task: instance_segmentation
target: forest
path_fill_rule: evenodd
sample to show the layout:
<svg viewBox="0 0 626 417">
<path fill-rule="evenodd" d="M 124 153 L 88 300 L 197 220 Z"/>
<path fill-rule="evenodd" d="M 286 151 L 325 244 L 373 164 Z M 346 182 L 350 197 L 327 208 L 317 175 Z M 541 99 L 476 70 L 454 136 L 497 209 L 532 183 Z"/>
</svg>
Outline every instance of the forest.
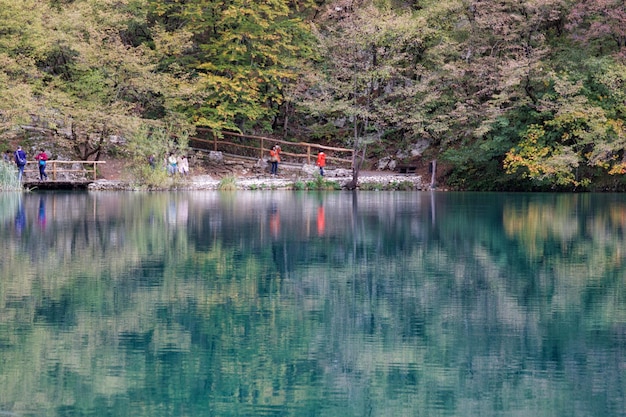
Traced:
<svg viewBox="0 0 626 417">
<path fill-rule="evenodd" d="M 274 136 L 283 139 L 353 147 L 369 161 L 438 160 L 448 187 L 461 190 L 574 191 L 621 191 L 626 189 L 626 85 L 626 6 L 622 0 L 221 0 L 0 0 L 0 147 L 9 148 L 28 141 L 87 159 L 111 151 L 133 160 L 171 146 L 170 138 L 193 134 L 196 128 Z M 410 150 L 425 148 L 419 156 Z M 154 133 L 155 140 L 140 140 Z"/>
</svg>

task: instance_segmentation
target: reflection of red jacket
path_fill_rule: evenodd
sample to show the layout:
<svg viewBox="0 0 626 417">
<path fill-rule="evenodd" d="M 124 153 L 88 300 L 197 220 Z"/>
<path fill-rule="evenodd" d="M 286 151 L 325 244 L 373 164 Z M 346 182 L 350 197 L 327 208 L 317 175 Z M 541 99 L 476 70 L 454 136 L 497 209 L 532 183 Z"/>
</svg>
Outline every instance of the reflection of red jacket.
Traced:
<svg viewBox="0 0 626 417">
<path fill-rule="evenodd" d="M 317 216 L 317 232 L 319 236 L 320 236 L 324 235 L 325 229 L 325 217 L 324 208 L 325 207 L 322 206 L 318 207 Z"/>
<path fill-rule="evenodd" d="M 280 218 L 278 213 L 273 213 L 270 218 L 270 232 L 273 237 L 278 237 L 278 235 L 280 231 Z"/>
<path fill-rule="evenodd" d="M 317 166 L 322 167 L 324 167 L 325 166 L 326 156 L 323 151 L 318 154 L 317 161 Z"/>
</svg>

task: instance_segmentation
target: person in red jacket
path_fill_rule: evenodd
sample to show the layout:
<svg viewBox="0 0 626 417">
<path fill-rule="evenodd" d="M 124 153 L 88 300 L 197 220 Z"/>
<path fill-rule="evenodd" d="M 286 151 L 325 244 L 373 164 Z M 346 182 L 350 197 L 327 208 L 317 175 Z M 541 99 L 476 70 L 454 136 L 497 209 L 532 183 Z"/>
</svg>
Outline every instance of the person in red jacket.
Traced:
<svg viewBox="0 0 626 417">
<path fill-rule="evenodd" d="M 326 156 L 322 149 L 320 150 L 317 157 L 316 165 L 319 167 L 321 176 L 324 176 L 324 168 L 326 164 Z"/>
<path fill-rule="evenodd" d="M 44 181 L 44 177 L 47 181 L 48 177 L 45 171 L 48 158 L 47 154 L 46 153 L 43 149 L 40 149 L 40 151 L 35 157 L 35 158 L 38 162 L 39 172 L 40 181 Z"/>
</svg>

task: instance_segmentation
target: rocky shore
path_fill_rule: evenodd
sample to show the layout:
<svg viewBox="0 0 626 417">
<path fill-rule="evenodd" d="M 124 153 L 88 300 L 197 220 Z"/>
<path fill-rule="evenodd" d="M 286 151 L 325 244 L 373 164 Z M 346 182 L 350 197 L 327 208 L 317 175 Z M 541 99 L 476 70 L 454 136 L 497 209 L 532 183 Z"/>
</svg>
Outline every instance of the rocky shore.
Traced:
<svg viewBox="0 0 626 417">
<path fill-rule="evenodd" d="M 256 172 L 244 169 L 220 178 L 214 175 L 205 174 L 201 175 L 192 175 L 187 178 L 181 178 L 177 179 L 167 186 L 159 189 L 184 191 L 201 190 L 217 190 L 223 188 L 223 183 L 227 180 L 231 188 L 242 190 L 287 190 L 314 189 L 321 183 L 315 166 L 306 166 L 298 167 L 283 166 L 278 176 L 272 176 L 264 172 Z M 399 174 L 387 171 L 368 171 L 360 173 L 356 189 L 363 190 L 429 190 L 431 185 L 424 183 L 420 175 L 410 174 Z M 128 181 L 120 180 L 102 179 L 90 184 L 89 190 L 96 191 L 103 191 L 124 190 L 135 191 L 146 190 L 146 187 Z M 324 184 L 327 188 L 340 189 L 345 189 L 352 179 L 351 171 L 344 169 L 327 169 L 323 178 Z"/>
</svg>

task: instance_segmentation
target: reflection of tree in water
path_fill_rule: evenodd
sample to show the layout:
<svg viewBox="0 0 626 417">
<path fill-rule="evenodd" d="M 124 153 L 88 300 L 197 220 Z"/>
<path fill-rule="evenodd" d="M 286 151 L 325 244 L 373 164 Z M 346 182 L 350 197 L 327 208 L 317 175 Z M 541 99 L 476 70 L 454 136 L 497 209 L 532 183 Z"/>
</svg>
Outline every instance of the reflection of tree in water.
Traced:
<svg viewBox="0 0 626 417">
<path fill-rule="evenodd" d="M 12 222 L 15 218 L 16 213 L 18 204 L 20 204 L 21 200 L 21 193 L 15 192 L 0 192 L 0 225 L 3 225 L 8 222 Z"/>
</svg>

